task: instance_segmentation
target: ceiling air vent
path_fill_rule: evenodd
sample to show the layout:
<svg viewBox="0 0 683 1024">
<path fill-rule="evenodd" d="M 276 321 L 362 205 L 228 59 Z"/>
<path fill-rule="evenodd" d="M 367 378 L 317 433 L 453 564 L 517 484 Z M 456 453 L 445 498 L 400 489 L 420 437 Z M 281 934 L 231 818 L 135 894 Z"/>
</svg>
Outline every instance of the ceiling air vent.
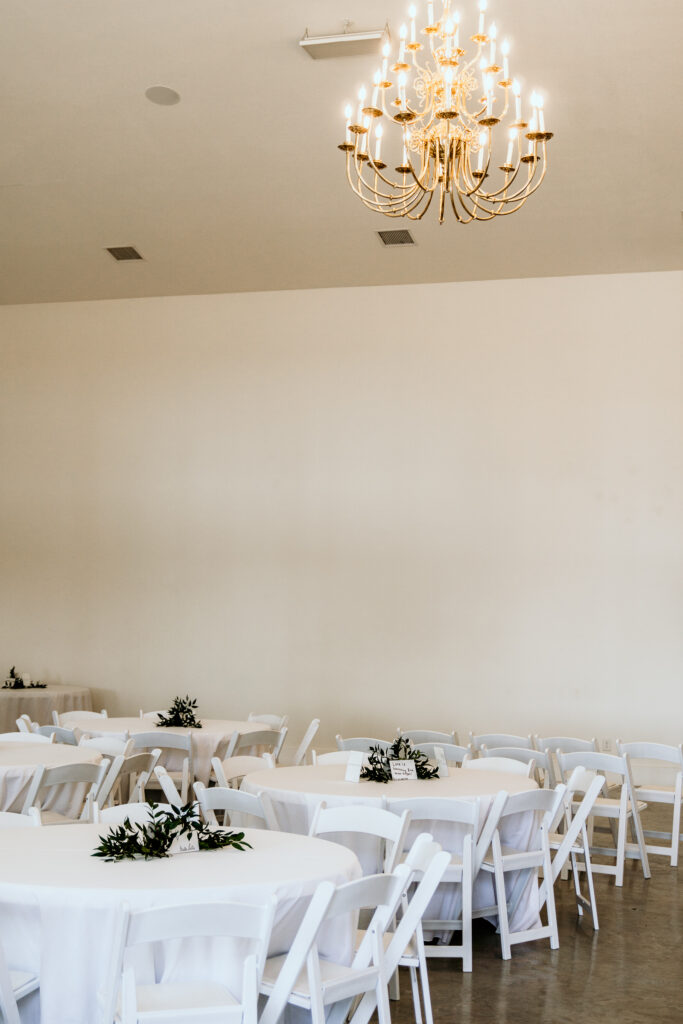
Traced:
<svg viewBox="0 0 683 1024">
<path fill-rule="evenodd" d="M 143 260 L 143 258 L 139 252 L 132 246 L 120 246 L 118 247 L 107 247 L 107 250 L 115 260 L 120 261 Z"/>
<path fill-rule="evenodd" d="M 395 246 L 416 245 L 415 240 L 407 229 L 394 230 L 378 231 L 377 233 L 384 246 Z"/>
</svg>

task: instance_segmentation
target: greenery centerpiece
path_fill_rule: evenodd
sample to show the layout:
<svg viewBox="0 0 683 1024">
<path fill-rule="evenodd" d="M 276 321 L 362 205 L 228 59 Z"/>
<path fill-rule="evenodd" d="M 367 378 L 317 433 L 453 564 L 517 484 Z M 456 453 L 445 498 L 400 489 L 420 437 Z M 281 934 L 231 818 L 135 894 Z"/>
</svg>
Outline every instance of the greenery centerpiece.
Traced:
<svg viewBox="0 0 683 1024">
<path fill-rule="evenodd" d="M 3 685 L 3 688 L 13 689 L 36 688 L 46 688 L 46 684 L 38 681 L 25 684 L 22 677 L 17 672 L 15 666 L 12 666 L 6 679 Z"/>
<path fill-rule="evenodd" d="M 191 699 L 188 694 L 185 698 L 177 697 L 174 698 L 166 714 L 159 714 L 156 723 L 158 726 L 169 727 L 202 728 L 202 724 L 195 714 L 198 704 L 196 699 Z"/>
<path fill-rule="evenodd" d="M 113 826 L 108 835 L 100 837 L 100 843 L 93 852 L 93 856 L 112 862 L 128 859 L 146 859 L 165 858 L 170 856 L 172 843 L 181 836 L 197 836 L 199 850 L 210 850 L 231 847 L 242 851 L 251 847 L 244 837 L 244 832 L 230 831 L 209 826 L 200 820 L 196 806 L 191 802 L 179 807 L 172 807 L 169 811 L 151 802 L 148 823 L 133 824 L 127 817 L 121 825 Z"/>
<path fill-rule="evenodd" d="M 386 750 L 378 746 L 371 747 L 368 757 L 369 764 L 363 767 L 360 776 L 362 780 L 386 783 L 392 780 L 390 762 L 394 760 L 410 760 L 414 762 L 418 779 L 433 779 L 438 777 L 439 773 L 438 767 L 431 765 L 427 756 L 418 749 L 413 749 L 410 740 L 400 735 Z"/>
</svg>

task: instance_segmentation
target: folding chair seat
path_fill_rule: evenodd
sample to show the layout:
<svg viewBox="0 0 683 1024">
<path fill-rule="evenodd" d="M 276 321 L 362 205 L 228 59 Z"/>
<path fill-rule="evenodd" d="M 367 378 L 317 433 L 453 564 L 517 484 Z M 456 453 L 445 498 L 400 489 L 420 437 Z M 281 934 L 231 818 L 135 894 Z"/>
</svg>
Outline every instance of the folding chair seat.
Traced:
<svg viewBox="0 0 683 1024">
<path fill-rule="evenodd" d="M 78 745 L 78 740 L 74 730 L 64 727 L 52 725 L 40 726 L 32 722 L 32 734 L 44 736 L 53 738 L 53 742 L 74 746 Z"/>
<path fill-rule="evenodd" d="M 223 751 L 220 747 L 216 755 L 220 761 L 236 756 L 248 754 L 253 756 L 266 752 L 271 754 L 276 762 L 284 744 L 288 730 L 284 725 L 279 731 L 268 729 L 246 733 L 234 732 Z"/>
<path fill-rule="evenodd" d="M 679 843 L 683 838 L 681 831 L 681 804 L 683 800 L 683 744 L 676 746 L 647 742 L 623 743 L 617 739 L 617 748 L 620 754 L 627 754 L 630 759 L 648 760 L 669 765 L 674 773 L 673 784 L 668 786 L 649 784 L 635 785 L 635 794 L 638 799 L 650 803 L 671 805 L 673 812 L 671 832 L 644 829 L 644 837 L 668 840 L 669 845 L 647 844 L 646 849 L 649 854 L 669 857 L 671 866 L 678 866 Z"/>
<path fill-rule="evenodd" d="M 279 731 L 283 728 L 288 725 L 288 715 L 281 716 L 273 714 L 264 714 L 249 712 L 247 720 L 261 723 L 267 726 L 274 731 Z"/>
<path fill-rule="evenodd" d="M 451 765 L 461 765 L 465 758 L 473 758 L 475 754 L 474 748 L 470 745 L 464 746 L 452 743 L 434 742 L 422 742 L 418 748 L 432 760 L 436 757 L 435 750 L 436 746 L 442 749 L 447 763 Z"/>
<path fill-rule="evenodd" d="M 100 764 L 78 763 L 47 767 L 40 764 L 35 771 L 22 810 L 22 814 L 28 814 L 30 808 L 37 807 L 41 812 L 42 823 L 47 825 L 72 823 L 77 820 L 86 821 L 91 819 L 93 805 L 110 765 L 109 759 L 103 759 Z M 41 801 L 46 790 L 71 784 L 84 784 L 89 787 L 80 815 L 75 819 L 51 810 L 46 811 L 42 809 Z"/>
<path fill-rule="evenodd" d="M 72 723 L 85 719 L 95 719 L 108 717 L 106 709 L 103 709 L 99 712 L 77 710 L 65 712 L 60 714 L 55 710 L 52 711 L 53 724 L 57 726 L 70 727 Z"/>
<path fill-rule="evenodd" d="M 378 747 L 385 753 L 391 745 L 392 742 L 370 737 L 350 737 L 345 739 L 338 733 L 335 738 L 338 750 L 343 751 L 360 751 L 368 754 L 371 752 L 371 748 Z"/>
<path fill-rule="evenodd" d="M 227 787 L 217 786 L 209 789 L 200 782 L 196 782 L 193 787 L 198 801 L 202 816 L 207 823 L 215 826 L 219 824 L 215 811 L 223 811 L 222 825 L 234 827 L 252 827 L 254 822 L 242 823 L 241 818 L 245 815 L 259 819 L 265 828 L 274 831 L 279 831 L 279 823 L 268 795 L 264 792 L 258 795 L 251 794 Z"/>
<path fill-rule="evenodd" d="M 165 729 L 158 729 L 151 732 L 136 733 L 132 736 L 135 751 L 139 751 L 159 749 L 161 751 L 160 760 L 179 790 L 184 805 L 191 797 L 191 787 L 194 781 L 194 772 L 192 735 L 190 731 L 183 733 L 171 732 Z M 174 757 L 181 760 L 181 768 L 171 768 L 170 763 Z M 154 785 L 154 781 L 151 777 L 148 781 L 150 787 Z"/>
<path fill-rule="evenodd" d="M 8 967 L 2 945 L 0 945 L 0 1019 L 6 1024 L 20 1024 L 20 1018 L 18 1002 L 39 988 L 39 978 L 30 972 L 24 970 Z"/>
<path fill-rule="evenodd" d="M 314 738 L 318 731 L 320 724 L 320 719 L 314 717 L 308 726 L 292 760 L 294 766 L 305 764 L 307 753 Z"/>
<path fill-rule="evenodd" d="M 102 1020 L 116 1020 L 117 1024 L 197 1024 L 203 1020 L 236 1024 L 257 1024 L 257 998 L 272 928 L 276 903 L 274 896 L 259 905 L 234 902 L 215 902 L 157 908 L 130 913 L 125 907 L 122 916 L 117 954 L 113 959 L 113 976 L 109 988 L 110 1011 Z M 192 980 L 140 984 L 136 978 L 134 953 L 142 946 L 152 947 L 157 942 L 193 938 L 202 940 L 228 938 L 245 940 L 253 951 L 244 958 L 241 995 L 234 992 L 225 976 L 212 974 L 222 961 L 216 957 L 206 957 L 206 970 Z M 116 978 L 120 978 L 119 1012 L 115 1013 Z"/>
<path fill-rule="evenodd" d="M 480 750 L 480 758 L 508 758 L 522 763 L 528 766 L 533 761 L 536 780 L 541 787 L 553 788 L 555 784 L 555 777 L 554 768 L 551 763 L 551 758 L 548 752 L 535 751 L 527 748 L 507 747 L 489 748 L 484 745 Z"/>
<path fill-rule="evenodd" d="M 323 800 L 316 808 L 309 831 L 309 836 L 346 835 L 363 835 L 377 838 L 380 851 L 380 859 L 385 873 L 391 873 L 400 861 L 410 822 L 410 814 L 407 810 L 397 813 L 378 806 L 364 805 L 345 805 L 328 808 Z"/>
<path fill-rule="evenodd" d="M 450 745 L 459 745 L 457 733 L 454 729 L 448 733 L 439 731 L 425 730 L 402 730 L 399 726 L 397 729 L 397 736 L 402 736 L 409 740 L 413 748 L 418 748 L 423 750 L 423 744 Z"/>
<path fill-rule="evenodd" d="M 549 831 L 561 808 L 566 787 L 562 785 L 553 790 L 537 790 L 508 796 L 505 806 L 501 813 L 498 827 L 494 833 L 490 853 L 483 859 L 482 870 L 493 875 L 495 887 L 502 956 L 504 960 L 510 959 L 512 944 L 549 938 L 551 950 L 559 948 L 559 939 L 553 887 L 548 885 L 545 895 L 548 924 L 513 932 L 509 926 L 509 920 L 518 905 L 529 870 L 538 873 L 538 868 L 542 869 L 545 878 L 552 878 L 552 870 L 549 841 Z M 500 828 L 508 816 L 531 812 L 542 819 L 538 822 L 533 848 L 519 849 L 501 845 Z M 509 897 L 506 892 L 505 874 L 514 871 L 518 874 Z"/>
<path fill-rule="evenodd" d="M 425 956 L 454 958 L 463 959 L 463 972 L 472 972 L 472 898 L 475 873 L 475 850 L 480 830 L 480 800 L 457 800 L 442 798 L 414 798 L 391 802 L 395 812 L 409 813 L 411 825 L 426 829 L 433 829 L 435 823 L 447 823 L 454 826 L 453 832 L 462 833 L 462 851 L 457 853 L 451 852 L 441 880 L 445 884 L 459 885 L 459 892 L 454 904 L 453 917 L 446 919 L 429 918 L 422 921 L 422 928 L 431 931 L 448 931 L 457 930 L 462 932 L 462 942 L 458 945 L 449 943 L 425 946 Z M 483 842 L 489 845 L 495 826 L 492 821 Z M 502 808 L 504 800 L 499 800 L 493 815 L 497 821 L 498 808 Z M 411 864 L 412 849 L 404 859 L 404 863 Z M 485 851 L 481 849 L 477 873 Z"/>
<path fill-rule="evenodd" d="M 342 1012 L 335 1019 L 345 1017 L 350 1003 L 356 996 L 372 993 L 378 1010 L 379 1024 L 390 1024 L 390 1013 L 387 987 L 390 973 L 386 971 L 383 936 L 395 914 L 402 894 L 409 881 L 411 869 L 401 864 L 393 873 L 368 876 L 335 888 L 329 883 L 321 883 L 313 900 L 315 915 L 305 917 L 289 953 L 269 958 L 266 963 L 260 992 L 270 997 L 258 1024 L 277 1024 L 287 1003 L 309 1011 L 313 1024 L 323 1024 L 332 1017 L 325 1008 L 342 1002 Z M 316 938 L 325 922 L 341 915 L 354 914 L 362 910 L 372 911 L 372 917 L 365 938 L 348 966 L 320 957 Z M 305 922 L 310 927 L 305 937 L 301 931 Z M 302 964 L 302 950 L 307 947 L 308 951 Z"/>
<path fill-rule="evenodd" d="M 484 745 L 490 748 L 499 747 L 512 747 L 534 749 L 533 737 L 531 735 L 525 736 L 510 734 L 484 734 L 474 735 L 471 731 L 469 734 L 469 742 L 477 751 Z"/>
<path fill-rule="evenodd" d="M 462 768 L 468 770 L 502 772 L 512 774 L 525 776 L 529 778 L 533 778 L 536 764 L 535 757 L 530 758 L 527 763 L 508 757 L 481 756 L 473 760 L 467 757 L 463 760 Z"/>
<path fill-rule="evenodd" d="M 157 748 L 151 751 L 142 751 L 128 756 L 120 755 L 114 758 L 100 790 L 97 795 L 97 801 L 100 808 L 104 808 L 119 793 L 122 781 L 126 779 L 128 783 L 128 788 L 125 802 L 145 802 L 145 790 L 154 769 L 161 754 L 161 750 Z"/>
<path fill-rule="evenodd" d="M 613 875 L 617 886 L 623 886 L 624 866 L 626 858 L 640 859 L 644 877 L 650 878 L 649 862 L 639 813 L 648 805 L 636 799 L 631 774 L 628 753 L 620 756 L 588 751 L 565 753 L 558 750 L 556 754 L 562 776 L 565 781 L 577 766 L 604 775 L 608 774 L 617 777 L 617 797 L 610 796 L 606 778 L 603 784 L 602 795 L 596 799 L 591 812 L 591 832 L 593 828 L 593 818 L 607 819 L 615 846 L 611 847 L 591 845 L 590 853 L 592 857 L 614 858 L 614 864 L 591 863 L 593 873 Z M 630 823 L 635 835 L 635 843 L 627 843 L 627 830 Z"/>
<path fill-rule="evenodd" d="M 239 755 L 228 758 L 222 761 L 217 757 L 211 759 L 212 770 L 218 785 L 222 787 L 239 788 L 242 779 L 250 773 L 275 768 L 275 762 L 273 756 L 267 753 L 260 756 Z"/>
</svg>

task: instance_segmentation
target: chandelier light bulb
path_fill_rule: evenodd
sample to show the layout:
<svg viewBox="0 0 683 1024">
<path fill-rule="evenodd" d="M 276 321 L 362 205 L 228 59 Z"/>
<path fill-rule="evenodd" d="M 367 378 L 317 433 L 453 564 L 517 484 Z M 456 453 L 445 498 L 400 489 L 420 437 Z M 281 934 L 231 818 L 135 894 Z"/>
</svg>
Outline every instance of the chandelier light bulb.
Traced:
<svg viewBox="0 0 683 1024">
<path fill-rule="evenodd" d="M 402 24 L 399 31 L 400 44 L 399 51 L 398 63 L 401 64 L 405 62 L 405 44 L 407 32 L 407 28 L 405 24 Z"/>
<path fill-rule="evenodd" d="M 414 5 L 409 8 L 410 26 L 410 40 L 411 44 L 416 44 L 416 31 L 415 20 L 417 11 Z"/>
<path fill-rule="evenodd" d="M 512 164 L 512 155 L 514 143 L 517 137 L 517 132 L 514 128 L 510 128 L 508 132 L 508 145 L 505 163 L 508 166 Z"/>
<path fill-rule="evenodd" d="M 383 58 L 382 65 L 382 80 L 386 82 L 388 73 L 388 60 L 390 52 L 390 43 L 385 43 L 382 49 Z"/>
<path fill-rule="evenodd" d="M 479 5 L 479 13 L 478 36 L 485 36 L 485 13 L 487 9 L 487 0 L 480 0 Z"/>
<path fill-rule="evenodd" d="M 509 62 L 508 57 L 510 49 L 510 45 L 508 40 L 504 39 L 501 44 L 501 51 L 503 58 L 503 69 L 502 73 L 504 82 L 509 80 Z"/>
</svg>

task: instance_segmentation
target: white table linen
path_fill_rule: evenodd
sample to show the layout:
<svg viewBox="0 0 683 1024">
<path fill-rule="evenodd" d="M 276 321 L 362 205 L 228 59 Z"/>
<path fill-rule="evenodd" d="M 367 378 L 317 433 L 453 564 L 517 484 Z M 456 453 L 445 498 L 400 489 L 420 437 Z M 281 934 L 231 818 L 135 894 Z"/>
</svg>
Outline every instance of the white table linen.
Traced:
<svg viewBox="0 0 683 1024">
<path fill-rule="evenodd" d="M 52 725 L 52 710 L 62 713 L 77 710 L 91 710 L 91 691 L 85 687 L 51 683 L 44 688 L 6 689 L 0 686 L 0 732 L 16 731 L 16 720 L 23 714 L 28 714 L 31 719 L 41 725 Z"/>
<path fill-rule="evenodd" d="M 287 951 L 317 884 L 325 879 L 340 885 L 361 875 L 356 855 L 340 846 L 316 839 L 259 830 L 246 830 L 253 849 L 242 852 L 229 848 L 183 855 L 161 860 L 109 863 L 91 856 L 100 836 L 109 830 L 102 824 L 5 830 L 0 847 L 0 934 L 10 965 L 41 973 L 40 996 L 29 997 L 22 1008 L 22 1024 L 112 1024 L 102 1020 L 102 1007 L 117 912 L 124 900 L 132 910 L 190 902 L 232 901 L 259 902 L 273 894 L 278 900 L 270 949 L 273 956 Z M 226 957 L 236 992 L 240 986 L 244 949 L 226 944 L 165 942 L 155 949 L 154 966 L 156 980 L 179 981 L 212 957 L 225 968 Z M 354 922 L 344 917 L 329 922 L 322 940 L 323 954 L 348 963 L 353 952 Z"/>
<path fill-rule="evenodd" d="M 154 724 L 156 719 L 151 717 L 141 718 L 137 716 L 100 719 L 85 718 L 81 720 L 75 719 L 69 723 L 70 728 L 77 728 L 83 731 L 103 733 L 110 732 L 121 733 L 127 731 L 131 734 L 158 731 L 161 736 L 168 733 L 185 734 L 189 731 L 192 735 L 193 754 L 195 777 L 208 786 L 211 769 L 211 760 L 222 741 L 231 736 L 236 731 L 243 733 L 261 731 L 268 728 L 261 723 L 251 721 L 225 720 L 202 718 L 202 729 L 189 729 L 177 727 L 161 727 Z M 167 767 L 173 769 L 179 766 L 182 759 L 180 754 L 170 756 Z"/>
<path fill-rule="evenodd" d="M 36 768 L 40 765 L 51 767 L 68 764 L 85 763 L 99 764 L 103 758 L 100 752 L 90 748 L 83 748 L 62 744 L 35 743 L 25 742 L 0 743 L 0 810 L 5 811 L 21 812 Z M 69 784 L 47 791 L 43 807 L 73 817 L 80 813 L 88 785 L 84 783 Z"/>
<path fill-rule="evenodd" d="M 284 767 L 269 771 L 251 773 L 243 780 L 242 789 L 250 793 L 268 792 L 282 829 L 300 834 L 307 834 L 317 806 L 323 800 L 328 807 L 352 804 L 379 805 L 384 800 L 388 809 L 392 810 L 392 801 L 417 798 L 480 799 L 482 825 L 496 794 L 502 789 L 511 794 L 537 789 L 536 783 L 524 777 L 507 773 L 475 771 L 451 767 L 449 776 L 430 780 L 404 780 L 385 783 L 365 782 L 345 782 L 345 765 L 331 764 L 312 766 Z M 421 820 L 410 826 L 407 841 L 408 847 L 420 832 L 430 832 L 443 848 L 457 854 L 461 853 L 465 832 L 464 827 L 453 823 Z M 501 830 L 503 844 L 525 849 L 529 847 L 535 826 L 535 815 L 529 813 L 507 817 Z M 539 912 L 536 884 L 529 878 L 509 924 L 514 930 L 530 928 L 538 924 Z M 445 884 L 440 886 L 425 915 L 429 918 L 447 919 L 452 917 L 457 903 L 457 887 Z M 348 843 L 357 855 L 366 874 L 380 870 L 380 843 L 353 836 Z M 474 909 L 492 906 L 496 903 L 491 875 L 481 872 L 475 883 L 473 898 Z M 511 892 L 516 876 L 510 872 L 505 878 Z"/>
</svg>

